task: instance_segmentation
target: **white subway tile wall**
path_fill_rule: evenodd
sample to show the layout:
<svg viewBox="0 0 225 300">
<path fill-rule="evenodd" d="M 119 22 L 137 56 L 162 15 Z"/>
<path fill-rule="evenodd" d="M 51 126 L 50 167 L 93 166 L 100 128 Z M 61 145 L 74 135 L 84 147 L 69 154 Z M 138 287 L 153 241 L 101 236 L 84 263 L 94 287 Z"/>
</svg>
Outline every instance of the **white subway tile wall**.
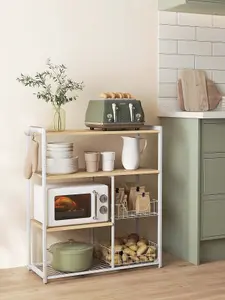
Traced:
<svg viewBox="0 0 225 300">
<path fill-rule="evenodd" d="M 159 23 L 161 24 L 165 24 L 176 25 L 177 23 L 177 13 L 173 12 L 166 12 L 162 11 L 161 13 L 160 11 L 159 18 Z"/>
<path fill-rule="evenodd" d="M 225 95 L 225 17 L 221 16 L 202 15 L 170 12 L 159 12 L 159 94 L 158 107 L 160 111 L 167 110 L 175 110 L 179 109 L 177 98 L 177 81 L 181 70 L 186 69 L 200 69 L 205 71 L 208 78 L 213 80 L 217 85 L 219 90 Z"/>
<path fill-rule="evenodd" d="M 212 25 L 212 16 L 210 15 L 198 15 L 197 18 L 195 14 L 180 13 L 177 18 L 178 20 L 178 24 L 181 25 L 198 26 L 211 27 Z"/>
<path fill-rule="evenodd" d="M 159 86 L 159 97 L 164 98 L 162 97 L 176 98 L 177 96 L 177 87 L 176 83 L 160 83 Z"/>
<path fill-rule="evenodd" d="M 225 55 L 224 57 L 220 56 L 221 57 L 203 56 L 196 56 L 195 65 L 196 69 L 200 69 L 217 70 L 224 70 L 225 68 Z"/>
<path fill-rule="evenodd" d="M 177 70 L 167 69 L 160 69 L 159 72 L 159 82 L 162 83 L 176 83 L 178 78 L 178 72 Z"/>
<path fill-rule="evenodd" d="M 164 54 L 162 53 L 169 54 L 177 54 L 178 48 L 178 41 L 164 40 L 159 40 L 159 53 Z"/>
<path fill-rule="evenodd" d="M 212 78 L 215 83 L 225 83 L 225 71 L 212 71 Z M 166 78 L 164 78 L 165 81 L 163 82 L 166 82 Z"/>
<path fill-rule="evenodd" d="M 212 47 L 210 42 L 206 42 L 190 41 L 178 41 L 178 54 L 185 54 L 204 55 L 211 55 L 212 53 Z"/>
<path fill-rule="evenodd" d="M 216 56 L 225 56 L 225 43 L 213 43 L 213 55 Z"/>
<path fill-rule="evenodd" d="M 218 28 L 207 28 L 197 27 L 196 30 L 196 40 L 201 41 L 218 42 L 225 42 L 225 38 L 224 29 Z M 165 26 L 164 24 L 163 26 Z"/>
<path fill-rule="evenodd" d="M 213 16 L 213 27 L 224 28 L 225 28 L 225 20 L 224 16 Z"/>
<path fill-rule="evenodd" d="M 159 60 L 160 68 L 178 69 L 185 68 L 194 68 L 194 55 L 174 55 L 160 54 L 159 56 Z"/>
<path fill-rule="evenodd" d="M 159 30 L 159 38 L 162 39 L 181 40 L 194 40 L 195 38 L 195 29 L 194 27 L 186 26 L 167 25 L 166 25 L 160 25 Z M 215 29 L 213 30 L 217 30 L 219 29 Z"/>
</svg>

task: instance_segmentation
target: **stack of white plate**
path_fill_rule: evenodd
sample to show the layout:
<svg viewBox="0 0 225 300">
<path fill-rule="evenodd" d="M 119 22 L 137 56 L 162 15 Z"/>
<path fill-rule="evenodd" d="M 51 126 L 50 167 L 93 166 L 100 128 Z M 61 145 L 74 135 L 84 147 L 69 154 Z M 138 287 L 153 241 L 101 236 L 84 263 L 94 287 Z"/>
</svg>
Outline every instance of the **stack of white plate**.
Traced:
<svg viewBox="0 0 225 300">
<path fill-rule="evenodd" d="M 65 174 L 74 173 L 78 171 L 78 157 L 73 157 L 73 143 L 48 143 L 47 146 L 47 173 L 50 174 Z"/>
</svg>

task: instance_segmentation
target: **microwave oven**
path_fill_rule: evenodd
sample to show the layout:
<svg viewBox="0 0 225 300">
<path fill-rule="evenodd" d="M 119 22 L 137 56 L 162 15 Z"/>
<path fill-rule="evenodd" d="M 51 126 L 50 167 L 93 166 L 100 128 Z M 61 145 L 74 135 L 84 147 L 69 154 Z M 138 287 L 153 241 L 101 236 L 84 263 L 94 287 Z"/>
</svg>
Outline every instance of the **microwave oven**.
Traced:
<svg viewBox="0 0 225 300">
<path fill-rule="evenodd" d="M 102 222 L 107 222 L 109 219 L 109 203 L 108 186 L 103 184 L 91 183 L 81 183 L 83 184 L 61 185 L 47 185 L 46 190 L 47 188 L 47 227 L 64 226 Z M 34 219 L 42 223 L 44 218 L 44 211 L 43 190 L 41 185 L 34 184 Z"/>
</svg>

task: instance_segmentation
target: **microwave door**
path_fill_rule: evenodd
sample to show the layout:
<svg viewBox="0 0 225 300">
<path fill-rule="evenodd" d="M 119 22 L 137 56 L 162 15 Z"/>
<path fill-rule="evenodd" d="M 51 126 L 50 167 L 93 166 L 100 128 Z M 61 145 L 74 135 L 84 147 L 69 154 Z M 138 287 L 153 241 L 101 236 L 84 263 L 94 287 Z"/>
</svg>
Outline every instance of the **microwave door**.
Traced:
<svg viewBox="0 0 225 300">
<path fill-rule="evenodd" d="M 55 203 L 54 208 L 54 220 L 53 222 L 55 226 L 81 224 L 87 223 L 93 221 L 93 212 L 92 203 L 94 202 L 92 193 L 88 193 L 84 194 L 78 193 L 80 194 L 58 195 L 56 196 L 54 200 Z"/>
</svg>

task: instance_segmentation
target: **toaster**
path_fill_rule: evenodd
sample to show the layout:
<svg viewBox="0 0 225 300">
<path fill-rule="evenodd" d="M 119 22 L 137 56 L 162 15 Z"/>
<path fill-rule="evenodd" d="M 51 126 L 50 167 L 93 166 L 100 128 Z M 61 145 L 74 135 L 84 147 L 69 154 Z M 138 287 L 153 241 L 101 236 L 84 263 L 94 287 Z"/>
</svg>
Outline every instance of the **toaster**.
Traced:
<svg viewBox="0 0 225 300">
<path fill-rule="evenodd" d="M 143 126 L 145 121 L 144 116 L 144 112 L 140 100 L 132 99 L 102 99 L 100 100 L 90 100 L 86 111 L 85 120 L 85 125 L 92 130 L 96 128 L 100 128 L 104 130 L 111 129 L 111 130 L 134 129 L 138 129 Z"/>
</svg>

